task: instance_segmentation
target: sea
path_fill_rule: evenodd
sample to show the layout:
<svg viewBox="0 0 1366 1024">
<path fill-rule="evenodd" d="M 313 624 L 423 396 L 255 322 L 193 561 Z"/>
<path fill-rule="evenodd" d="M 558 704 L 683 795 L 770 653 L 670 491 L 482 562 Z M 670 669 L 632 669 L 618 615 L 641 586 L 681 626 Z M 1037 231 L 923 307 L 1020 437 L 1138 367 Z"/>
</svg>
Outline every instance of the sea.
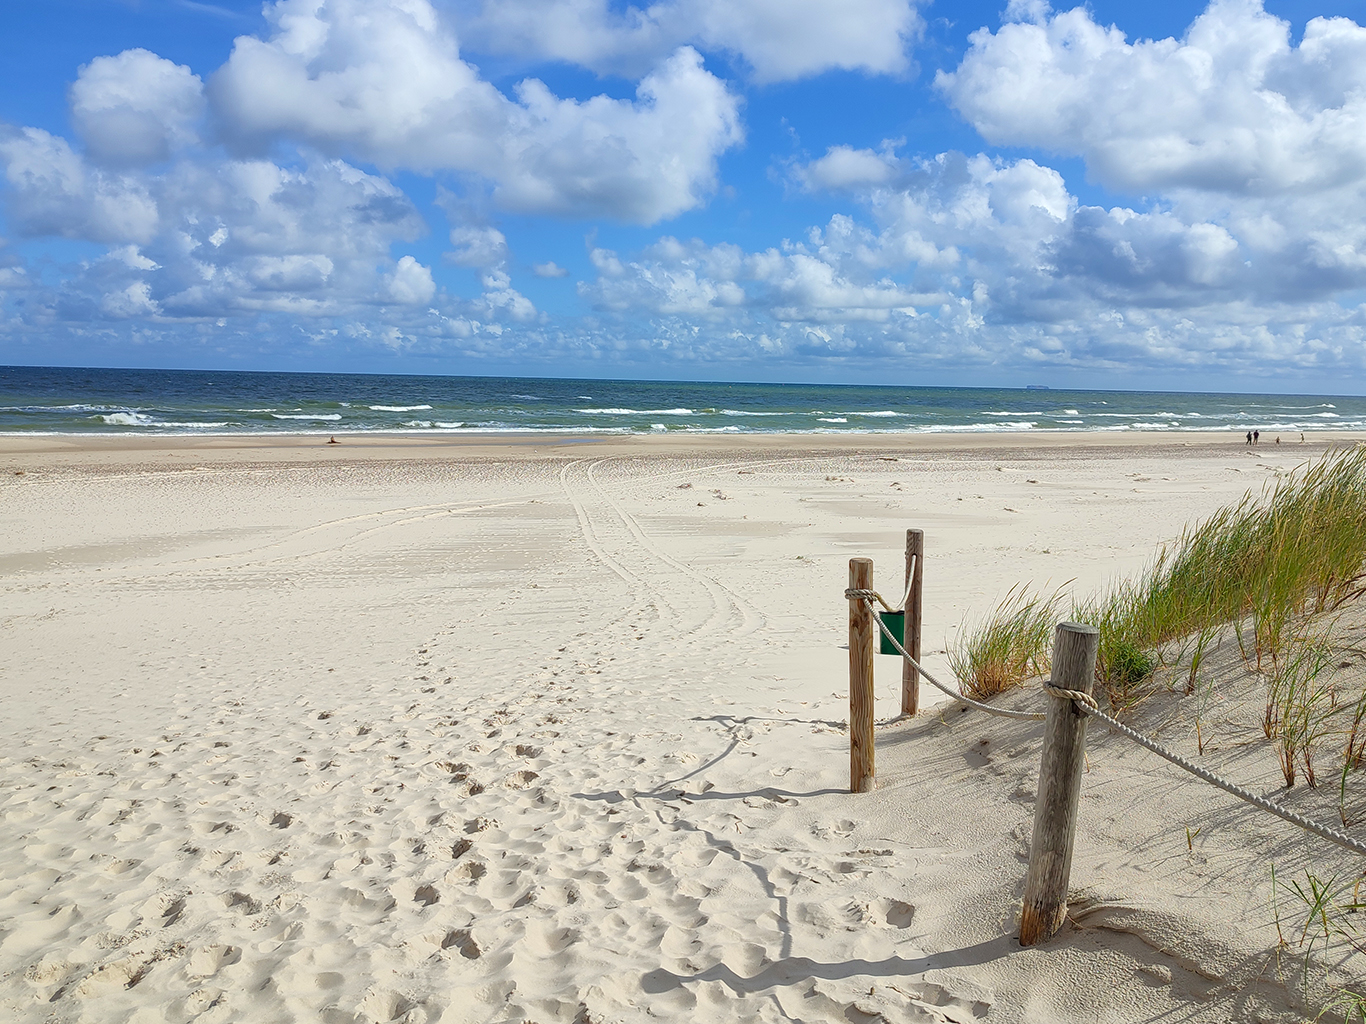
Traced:
<svg viewBox="0 0 1366 1024">
<path fill-rule="evenodd" d="M 381 432 L 473 434 L 543 432 L 570 434 L 781 433 L 816 434 L 1205 431 L 1280 433 L 1366 430 L 1366 397 L 1121 391 L 642 381 L 502 377 L 219 371 L 0 367 L 0 433 L 134 435 L 339 434 Z"/>
</svg>

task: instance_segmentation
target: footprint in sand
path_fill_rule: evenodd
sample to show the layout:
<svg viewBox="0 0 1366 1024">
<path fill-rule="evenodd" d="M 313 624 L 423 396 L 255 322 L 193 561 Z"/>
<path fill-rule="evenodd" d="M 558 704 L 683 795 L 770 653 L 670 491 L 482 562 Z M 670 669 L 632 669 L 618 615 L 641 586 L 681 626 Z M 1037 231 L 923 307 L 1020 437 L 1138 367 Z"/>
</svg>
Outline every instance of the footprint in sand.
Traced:
<svg viewBox="0 0 1366 1024">
<path fill-rule="evenodd" d="M 873 923 L 900 929 L 909 927 L 912 922 L 915 912 L 915 906 L 898 900 L 878 899 L 869 904 L 869 920 Z"/>
<path fill-rule="evenodd" d="M 222 899 L 225 907 L 229 909 L 236 910 L 248 916 L 260 913 L 262 906 L 259 901 L 247 894 L 239 891 L 232 891 L 223 895 Z"/>
<path fill-rule="evenodd" d="M 479 860 L 472 858 L 468 860 L 463 860 L 454 868 L 445 874 L 445 881 L 449 884 L 458 884 L 476 882 L 484 877 L 487 872 L 487 866 Z"/>
<path fill-rule="evenodd" d="M 216 944 L 198 948 L 190 957 L 185 969 L 187 975 L 194 977 L 211 977 L 222 968 L 239 962 L 241 958 L 241 950 L 236 946 Z"/>
<path fill-rule="evenodd" d="M 466 959 L 478 959 L 481 955 L 481 951 L 475 940 L 471 936 L 469 931 L 464 929 L 457 929 L 449 932 L 440 944 L 443 949 L 455 949 Z"/>
<path fill-rule="evenodd" d="M 411 1000 L 399 993 L 385 989 L 373 989 L 362 999 L 357 1008 L 357 1019 L 381 1022 L 395 1021 L 407 1014 L 415 1005 Z"/>
</svg>

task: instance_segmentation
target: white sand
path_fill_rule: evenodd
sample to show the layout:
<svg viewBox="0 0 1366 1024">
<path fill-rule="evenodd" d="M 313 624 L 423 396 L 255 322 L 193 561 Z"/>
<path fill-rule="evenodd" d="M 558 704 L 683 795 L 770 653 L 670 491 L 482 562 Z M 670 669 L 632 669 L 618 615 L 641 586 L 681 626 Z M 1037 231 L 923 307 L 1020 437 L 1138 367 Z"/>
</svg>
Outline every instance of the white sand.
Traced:
<svg viewBox="0 0 1366 1024">
<path fill-rule="evenodd" d="M 0 1019 L 16 1021 L 537 1021 L 1205 1021 L 1302 1019 L 1297 998 L 1278 973 L 1266 896 L 1267 864 L 1354 867 L 1353 861 L 1093 730 L 1074 877 L 1076 923 L 1045 948 L 1022 950 L 1014 939 L 1037 769 L 1039 727 L 940 708 L 878 730 L 878 791 L 847 795 L 846 559 L 874 557 L 878 588 L 899 593 L 905 528 L 926 529 L 926 664 L 944 669 L 943 641 L 1024 579 L 1091 590 L 1142 565 L 1157 543 L 1322 446 L 1244 447 L 1234 439 L 996 438 L 915 441 L 776 439 L 676 442 L 522 439 L 474 444 L 380 437 L 323 449 L 314 439 L 158 441 L 0 439 L 0 741 Z M 879 657 L 879 716 L 896 714 L 900 664 Z M 1242 764 L 1231 744 L 1226 766 L 1273 792 L 1275 763 Z"/>
</svg>

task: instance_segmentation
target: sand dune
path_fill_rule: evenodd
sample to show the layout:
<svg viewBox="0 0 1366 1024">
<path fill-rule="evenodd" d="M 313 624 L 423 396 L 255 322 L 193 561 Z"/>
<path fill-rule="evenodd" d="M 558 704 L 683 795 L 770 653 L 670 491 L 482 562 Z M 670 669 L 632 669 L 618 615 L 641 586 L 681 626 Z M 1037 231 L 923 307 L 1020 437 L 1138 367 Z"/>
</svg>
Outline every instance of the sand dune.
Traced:
<svg viewBox="0 0 1366 1024">
<path fill-rule="evenodd" d="M 716 1021 L 1301 1020 L 1300 1006 L 1269 955 L 1275 937 L 1262 894 L 1266 859 L 1333 858 L 1285 825 L 1256 818 L 1109 737 L 1094 738 L 1076 872 L 1075 924 L 1046 948 L 1023 950 L 1013 940 L 1037 767 L 1039 727 L 939 709 L 878 729 L 879 790 L 847 795 L 846 559 L 873 556 L 879 585 L 899 591 L 903 530 L 925 528 L 927 663 L 943 669 L 943 641 L 1022 578 L 1090 589 L 1141 565 L 1157 542 L 1306 455 L 1298 446 L 1249 454 L 1236 444 L 1049 445 L 804 448 L 802 444 L 586 445 L 544 441 L 446 448 L 376 441 L 370 448 L 4 442 L 0 726 L 0 1017 L 17 1021 L 607 1022 L 653 1018 Z M 899 663 L 879 658 L 879 716 L 896 714 Z M 1184 828 L 1204 821 L 1204 840 L 1188 852 Z"/>
</svg>

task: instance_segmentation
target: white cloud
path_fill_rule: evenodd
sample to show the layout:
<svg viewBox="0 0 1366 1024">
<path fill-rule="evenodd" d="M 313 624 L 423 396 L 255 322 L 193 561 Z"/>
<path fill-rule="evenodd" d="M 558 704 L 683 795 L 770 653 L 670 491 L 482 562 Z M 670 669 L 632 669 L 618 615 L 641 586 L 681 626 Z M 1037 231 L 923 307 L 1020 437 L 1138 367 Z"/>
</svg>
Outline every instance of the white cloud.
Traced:
<svg viewBox="0 0 1366 1024">
<path fill-rule="evenodd" d="M 662 2 L 638 10 L 586 0 L 487 6 L 475 38 L 495 48 L 532 33 L 526 52 L 615 71 L 638 62 L 635 98 L 561 99 L 535 79 L 503 92 L 481 77 L 430 0 L 284 0 L 267 8 L 268 32 L 238 39 L 231 60 L 210 82 L 213 110 L 191 71 L 142 50 L 92 60 L 71 90 L 74 143 L 40 130 L 0 128 L 6 230 L 21 240 L 52 235 L 100 244 L 105 255 L 55 270 L 0 251 L 0 317 L 9 338 L 59 322 L 108 337 L 240 338 L 243 345 L 341 346 L 498 359 L 683 361 L 784 360 L 865 368 L 913 358 L 916 366 L 983 366 L 1366 367 L 1366 312 L 1334 301 L 1366 287 L 1366 31 L 1344 19 L 1316 19 L 1293 47 L 1285 25 L 1251 3 L 1214 3 L 1181 40 L 1131 43 L 1080 9 L 1055 15 L 1042 0 L 1012 0 L 1000 31 L 976 33 L 967 57 L 939 87 L 990 139 L 1082 156 L 1101 182 L 1138 193 L 1125 203 L 1087 204 L 1045 160 L 905 153 L 896 139 L 870 149 L 840 144 L 788 173 L 801 189 L 832 193 L 847 209 L 788 239 L 751 247 L 664 237 L 640 249 L 591 247 L 591 277 L 577 286 L 591 312 L 550 319 L 513 286 L 508 240 L 491 222 L 490 208 L 649 222 L 698 206 L 715 186 L 717 155 L 740 139 L 738 100 L 685 43 L 739 54 L 761 79 L 795 78 L 837 65 L 884 71 L 903 67 L 907 30 L 893 27 L 860 52 L 875 27 L 914 25 L 912 6 L 871 1 L 797 15 L 769 0 Z M 412 201 L 388 178 L 342 158 L 439 174 L 437 201 L 453 227 L 444 261 L 476 270 L 481 291 L 465 302 L 438 288 L 432 269 L 402 251 L 427 230 Z M 530 268 L 540 278 L 569 276 L 550 260 Z"/>
<path fill-rule="evenodd" d="M 295 294 L 316 292 L 325 287 L 335 268 L 333 261 L 323 253 L 310 253 L 281 256 L 265 255 L 249 256 L 240 261 L 237 268 L 256 290 L 264 292 L 286 292 Z"/>
<path fill-rule="evenodd" d="M 462 225 L 450 230 L 450 241 L 456 247 L 446 258 L 457 265 L 469 267 L 487 267 L 501 264 L 508 258 L 508 249 L 505 236 L 497 229 L 485 226 Z"/>
<path fill-rule="evenodd" d="M 699 54 L 684 46 L 639 81 L 634 102 L 597 96 L 585 101 L 558 98 L 533 78 L 518 84 L 515 101 L 503 95 L 460 58 L 456 40 L 427 0 L 281 0 L 265 10 L 274 32 L 266 39 L 238 37 L 229 61 L 210 79 L 210 95 L 224 135 L 237 146 L 259 148 L 282 138 L 356 155 L 385 167 L 472 172 L 492 182 L 494 199 L 509 210 L 612 218 L 648 224 L 696 207 L 714 187 L 717 155 L 741 140 L 737 99 L 703 67 Z"/>
<path fill-rule="evenodd" d="M 927 162 L 898 159 L 889 153 L 877 159 L 892 171 L 890 181 L 861 190 L 871 225 L 841 213 L 800 240 L 758 252 L 665 238 L 633 258 L 597 248 L 589 253 L 599 276 L 579 289 L 602 312 L 627 324 L 646 316 L 674 352 L 688 323 L 694 326 L 688 349 L 696 358 L 733 358 L 737 352 L 806 360 L 912 357 L 928 366 L 990 364 L 1114 367 L 1157 365 L 1247 372 L 1250 366 L 1366 366 L 1366 314 L 1337 306 L 1330 298 L 1346 288 L 1366 288 L 1366 227 L 1359 219 L 1347 225 L 1313 204 L 1275 211 L 1277 231 L 1267 230 L 1267 205 L 1244 213 L 1260 233 L 1257 245 L 1240 238 L 1239 218 L 1191 204 L 1145 210 L 1088 206 L 1077 201 L 1058 172 L 1028 159 L 1009 161 L 947 153 Z M 1348 197 L 1352 208 L 1366 208 L 1366 196 Z"/>
<path fill-rule="evenodd" d="M 65 140 L 33 127 L 19 130 L 0 125 L 0 157 L 11 192 L 8 210 L 11 225 L 24 236 L 51 235 L 115 243 L 150 241 L 159 230 L 159 211 L 144 179 L 135 176 L 108 172 L 89 167 Z"/>
<path fill-rule="evenodd" d="M 482 305 L 490 317 L 496 316 L 502 310 L 514 320 L 523 322 L 532 320 L 538 315 L 533 303 L 511 287 L 510 277 L 501 269 L 492 269 L 483 274 L 481 281 L 485 291 L 475 305 Z"/>
<path fill-rule="evenodd" d="M 197 141 L 195 126 L 205 109 L 201 81 L 187 66 L 177 65 L 144 49 L 131 49 L 114 56 L 99 57 L 82 67 L 70 91 L 71 120 L 91 159 L 111 165 L 135 166 L 165 160 L 178 150 Z"/>
<path fill-rule="evenodd" d="M 34 129 L 0 131 L 0 156 L 8 188 L 6 198 L 10 223 L 26 235 L 55 235 L 109 244 L 108 254 L 65 281 L 53 301 L 67 318 L 130 317 L 144 313 L 175 317 L 210 317 L 275 309 L 316 317 L 387 300 L 426 301 L 432 287 L 429 270 L 415 263 L 394 265 L 388 254 L 392 243 L 415 239 L 425 228 L 409 200 L 391 183 L 339 161 L 318 161 L 297 170 L 258 160 L 213 162 L 182 158 L 163 170 L 110 172 L 91 165 L 63 140 Z"/>
<path fill-rule="evenodd" d="M 129 284 L 121 289 L 109 292 L 102 296 L 100 303 L 101 308 L 108 316 L 118 319 L 155 315 L 160 312 L 160 306 L 151 298 L 150 287 L 147 282 L 139 281 Z"/>
<path fill-rule="evenodd" d="M 882 150 L 856 149 L 843 145 L 831 146 L 824 156 L 797 169 L 798 180 L 805 188 L 835 190 L 856 189 L 886 184 L 896 176 L 898 166 L 892 150 L 897 143 L 885 143 Z"/>
<path fill-rule="evenodd" d="M 1036 9 L 1037 22 L 1007 23 L 994 33 L 979 29 L 957 71 L 937 75 L 937 84 L 953 105 L 993 144 L 1031 146 L 1085 158 L 1090 171 L 1108 186 L 1138 193 L 1184 188 L 1254 196 L 1339 187 L 1366 175 L 1366 30 L 1345 18 L 1315 18 L 1308 23 L 1299 46 L 1291 47 L 1288 23 L 1265 12 L 1258 0 L 1216 0 L 1192 24 L 1184 38 L 1128 42 L 1120 29 L 1098 25 L 1084 7 L 1048 16 Z"/>
<path fill-rule="evenodd" d="M 417 262 L 414 257 L 405 255 L 399 260 L 389 281 L 388 290 L 394 301 L 407 305 L 425 305 L 431 302 L 436 292 L 436 287 L 429 268 Z"/>
<path fill-rule="evenodd" d="M 522 58 L 563 60 L 606 73 L 640 74 L 682 44 L 733 53 L 751 66 L 755 80 L 769 82 L 801 78 L 832 69 L 858 70 L 875 73 L 899 73 L 908 67 L 906 50 L 923 26 L 914 4 L 905 0 L 846 0 L 836 5 L 823 0 L 664 0 L 646 6 L 614 10 L 607 0 L 485 0 L 464 5 L 479 12 L 469 20 L 468 35 L 478 48 Z"/>
</svg>

